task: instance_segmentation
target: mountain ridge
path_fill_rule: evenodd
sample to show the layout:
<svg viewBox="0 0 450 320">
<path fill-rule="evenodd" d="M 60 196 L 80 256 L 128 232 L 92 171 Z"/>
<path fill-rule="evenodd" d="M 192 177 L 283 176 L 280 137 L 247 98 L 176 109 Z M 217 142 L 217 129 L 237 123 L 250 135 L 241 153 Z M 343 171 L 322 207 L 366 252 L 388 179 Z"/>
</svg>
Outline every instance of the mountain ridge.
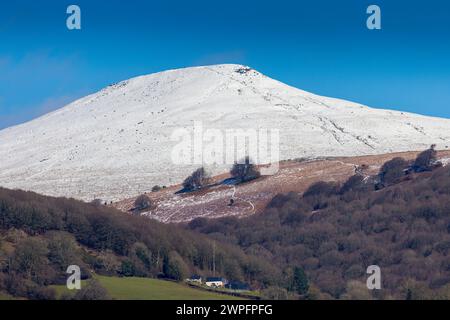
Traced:
<svg viewBox="0 0 450 320">
<path fill-rule="evenodd" d="M 5 155 L 0 163 L 0 186 L 30 190 L 53 196 L 67 196 L 85 200 L 100 198 L 108 201 L 128 198 L 150 190 L 153 185 L 175 185 L 200 164 L 174 165 L 170 157 L 175 143 L 170 135 L 179 128 L 191 130 L 194 121 L 201 121 L 205 127 L 224 131 L 229 128 L 280 129 L 280 160 L 303 157 L 371 155 L 423 149 L 434 143 L 440 149 L 447 149 L 450 136 L 450 120 L 424 116 L 403 112 L 370 108 L 354 102 L 319 96 L 284 84 L 243 65 L 227 64 L 171 70 L 137 77 L 114 84 L 32 121 L 0 131 L 0 152 Z M 214 174 L 224 173 L 229 165 L 219 164 L 208 168 Z"/>
</svg>

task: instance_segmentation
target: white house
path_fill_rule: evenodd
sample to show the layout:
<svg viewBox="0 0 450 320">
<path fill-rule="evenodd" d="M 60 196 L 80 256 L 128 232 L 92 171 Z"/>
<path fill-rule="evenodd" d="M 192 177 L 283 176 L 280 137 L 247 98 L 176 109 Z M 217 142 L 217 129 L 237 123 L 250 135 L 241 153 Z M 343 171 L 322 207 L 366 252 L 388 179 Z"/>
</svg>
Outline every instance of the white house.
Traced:
<svg viewBox="0 0 450 320">
<path fill-rule="evenodd" d="M 205 284 L 209 287 L 225 287 L 226 283 L 227 285 L 227 280 L 223 278 L 219 277 L 209 277 L 211 278 L 207 278 Z"/>
</svg>

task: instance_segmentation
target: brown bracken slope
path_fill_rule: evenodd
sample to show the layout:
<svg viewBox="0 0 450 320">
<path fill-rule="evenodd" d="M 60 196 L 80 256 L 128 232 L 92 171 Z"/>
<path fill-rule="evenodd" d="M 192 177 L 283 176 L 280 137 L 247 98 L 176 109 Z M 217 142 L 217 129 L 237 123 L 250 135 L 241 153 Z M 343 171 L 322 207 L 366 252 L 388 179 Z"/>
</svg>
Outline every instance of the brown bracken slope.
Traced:
<svg viewBox="0 0 450 320">
<path fill-rule="evenodd" d="M 213 218 L 232 216 L 243 217 L 261 212 L 272 198 L 278 193 L 291 192 L 303 193 L 308 186 L 317 181 L 344 181 L 349 177 L 357 172 L 369 176 L 377 173 L 383 163 L 395 157 L 402 157 L 408 160 L 414 159 L 419 152 L 404 152 L 398 153 L 378 155 L 338 158 L 330 158 L 305 161 L 295 160 L 281 162 L 279 172 L 272 176 L 265 176 L 251 182 L 239 185 L 235 188 L 231 186 L 217 186 L 191 193 L 179 195 L 174 194 L 180 189 L 180 185 L 170 187 L 157 192 L 145 192 L 152 199 L 153 205 L 151 209 L 140 213 L 154 219 L 168 223 L 187 222 L 198 217 Z M 135 198 L 131 198 L 113 204 L 113 206 L 125 212 L 130 212 L 134 205 Z M 439 151 L 438 156 L 445 165 L 450 161 L 450 151 Z M 229 177 L 227 173 L 213 178 L 217 182 Z M 234 192 L 234 206 L 228 206 Z"/>
</svg>

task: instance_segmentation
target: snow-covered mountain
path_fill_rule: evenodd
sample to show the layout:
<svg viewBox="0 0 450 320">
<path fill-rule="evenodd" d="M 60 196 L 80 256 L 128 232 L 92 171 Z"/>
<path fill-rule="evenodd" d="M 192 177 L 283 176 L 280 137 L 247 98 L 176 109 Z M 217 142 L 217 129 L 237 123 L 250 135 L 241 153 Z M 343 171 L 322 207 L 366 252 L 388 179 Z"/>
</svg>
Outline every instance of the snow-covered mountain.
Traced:
<svg viewBox="0 0 450 320">
<path fill-rule="evenodd" d="M 172 133 L 179 128 L 192 128 L 194 121 L 202 121 L 205 127 L 224 130 L 228 128 L 275 128 L 280 130 L 280 159 L 307 157 L 364 155 L 423 149 L 434 143 L 440 149 L 447 149 L 450 142 L 450 120 L 423 116 L 394 111 L 374 109 L 352 102 L 320 96 L 291 87 L 269 78 L 254 70 L 240 65 L 217 65 L 168 71 L 135 78 L 113 85 L 30 122 L 0 131 L 0 186 L 36 191 L 48 195 L 67 196 L 88 200 L 99 198 L 106 200 L 118 200 L 149 191 L 153 185 L 169 185 L 181 182 L 195 166 L 174 165 L 170 155 L 177 142 L 171 140 Z M 214 174 L 224 171 L 226 166 L 209 167 Z"/>
</svg>

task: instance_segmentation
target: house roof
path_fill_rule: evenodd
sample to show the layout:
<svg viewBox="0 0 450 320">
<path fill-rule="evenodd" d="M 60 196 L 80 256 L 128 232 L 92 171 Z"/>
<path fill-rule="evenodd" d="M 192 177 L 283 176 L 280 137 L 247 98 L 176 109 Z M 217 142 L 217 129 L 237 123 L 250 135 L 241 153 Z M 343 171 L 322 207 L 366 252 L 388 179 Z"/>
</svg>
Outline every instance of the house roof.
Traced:
<svg viewBox="0 0 450 320">
<path fill-rule="evenodd" d="M 246 290 L 250 289 L 250 286 L 246 283 L 245 283 L 238 281 L 233 281 L 227 284 L 227 286 L 228 288 L 238 290 Z"/>
<path fill-rule="evenodd" d="M 224 282 L 225 280 L 224 278 L 218 277 L 210 277 L 206 279 L 206 282 Z"/>
</svg>

